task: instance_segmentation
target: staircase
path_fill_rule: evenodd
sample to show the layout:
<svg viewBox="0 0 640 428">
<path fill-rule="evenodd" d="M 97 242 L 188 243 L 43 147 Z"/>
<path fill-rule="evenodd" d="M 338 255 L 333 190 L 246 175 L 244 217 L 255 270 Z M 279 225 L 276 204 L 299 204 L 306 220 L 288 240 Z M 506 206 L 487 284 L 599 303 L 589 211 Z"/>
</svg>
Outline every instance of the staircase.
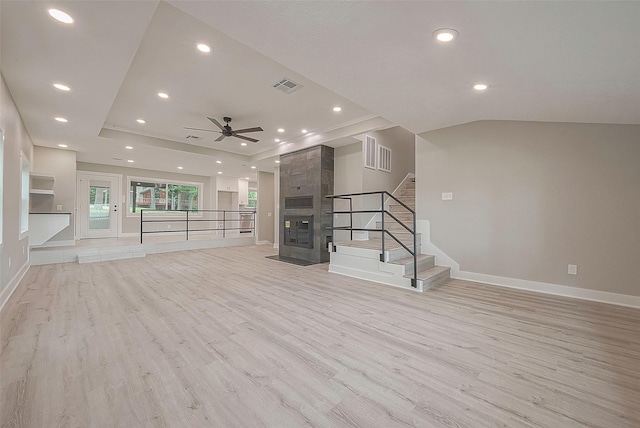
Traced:
<svg viewBox="0 0 640 428">
<path fill-rule="evenodd" d="M 421 253 L 421 234 L 417 233 L 417 275 L 416 288 L 412 287 L 412 279 L 414 275 L 414 256 L 387 234 L 384 240 L 384 253 L 381 255 L 382 243 L 382 225 L 381 214 L 376 215 L 380 218 L 375 218 L 367 227 L 360 230 L 366 230 L 369 239 L 363 240 L 348 240 L 335 242 L 330 247 L 330 262 L 329 271 L 409 289 L 421 291 L 427 290 L 446 280 L 450 277 L 450 268 L 436 265 L 435 256 Z M 384 214 L 384 228 L 390 232 L 410 249 L 413 250 L 413 234 L 388 214 Z M 397 199 L 410 208 L 415 212 L 415 179 L 408 176 L 393 194 Z M 413 226 L 413 214 L 400 204 L 389 198 L 390 202 L 387 207 L 387 211 L 412 230 Z"/>
</svg>

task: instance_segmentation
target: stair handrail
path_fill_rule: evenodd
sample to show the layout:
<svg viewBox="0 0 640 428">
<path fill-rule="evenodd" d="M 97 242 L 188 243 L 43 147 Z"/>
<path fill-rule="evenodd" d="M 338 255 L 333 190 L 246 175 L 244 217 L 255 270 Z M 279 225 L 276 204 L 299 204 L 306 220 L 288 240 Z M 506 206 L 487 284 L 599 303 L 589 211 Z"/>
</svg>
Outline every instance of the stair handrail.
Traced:
<svg viewBox="0 0 640 428">
<path fill-rule="evenodd" d="M 387 234 L 409 252 L 414 259 L 413 268 L 413 277 L 411 280 L 411 286 L 417 288 L 417 231 L 416 215 L 415 211 L 388 191 L 383 191 L 376 191 L 352 193 L 336 195 L 327 195 L 326 198 L 332 200 L 332 210 L 327 214 L 350 214 L 350 220 L 349 226 L 337 226 L 329 228 L 332 230 L 349 230 L 351 233 L 351 239 L 353 239 L 353 231 L 381 232 L 381 247 L 380 262 L 386 262 L 385 255 L 385 234 Z M 413 250 L 410 249 L 395 236 L 392 232 L 385 228 L 385 214 L 389 215 L 399 224 L 412 234 L 413 240 Z M 381 229 L 365 228 L 353 228 L 353 214 L 360 214 L 363 213 L 381 213 Z M 410 228 L 389 211 L 385 209 L 385 195 L 392 199 L 406 209 L 412 216 L 413 229 Z M 381 199 L 381 208 L 378 210 L 353 210 L 352 197 L 368 196 L 369 195 L 380 195 Z M 350 201 L 350 209 L 345 211 L 343 210 L 335 210 L 335 199 L 346 199 Z"/>
</svg>

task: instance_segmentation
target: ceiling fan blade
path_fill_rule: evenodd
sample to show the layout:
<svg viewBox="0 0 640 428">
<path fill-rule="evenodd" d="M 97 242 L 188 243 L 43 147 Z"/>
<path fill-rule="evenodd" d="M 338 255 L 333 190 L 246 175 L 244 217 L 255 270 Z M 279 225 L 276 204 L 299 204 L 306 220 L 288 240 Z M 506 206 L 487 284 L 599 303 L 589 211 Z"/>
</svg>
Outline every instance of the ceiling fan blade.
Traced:
<svg viewBox="0 0 640 428">
<path fill-rule="evenodd" d="M 262 131 L 264 130 L 260 127 L 254 127 L 252 128 L 247 128 L 233 131 L 234 133 L 238 133 L 255 132 Z"/>
<path fill-rule="evenodd" d="M 224 134 L 222 135 L 215 140 L 213 141 L 217 142 L 221 141 L 226 137 Z"/>
<path fill-rule="evenodd" d="M 199 128 L 187 127 L 183 127 L 183 129 L 196 130 L 210 132 L 215 132 L 219 133 L 221 131 L 206 129 Z"/>
<path fill-rule="evenodd" d="M 256 143 L 256 142 L 260 141 L 259 140 L 247 137 L 241 135 L 237 135 L 234 131 L 233 135 L 234 137 L 245 140 Z"/>
<path fill-rule="evenodd" d="M 208 121 L 209 120 L 222 130 L 224 130 L 223 124 L 222 126 L 215 118 L 207 117 Z"/>
</svg>

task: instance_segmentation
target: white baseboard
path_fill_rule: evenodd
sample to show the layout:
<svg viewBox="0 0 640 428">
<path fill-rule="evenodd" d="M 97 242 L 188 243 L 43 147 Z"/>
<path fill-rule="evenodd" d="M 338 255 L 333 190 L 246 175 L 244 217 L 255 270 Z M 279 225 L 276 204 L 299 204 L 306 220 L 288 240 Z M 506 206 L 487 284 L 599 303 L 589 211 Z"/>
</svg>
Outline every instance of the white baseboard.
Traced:
<svg viewBox="0 0 640 428">
<path fill-rule="evenodd" d="M 602 291 L 534 281 L 490 275 L 472 272 L 461 271 L 458 263 L 437 247 L 430 242 L 430 224 L 428 220 L 421 220 L 417 222 L 417 230 L 422 233 L 423 240 L 422 245 L 422 253 L 435 255 L 438 265 L 451 267 L 451 278 L 460 279 L 498 286 L 566 297 L 598 302 L 636 308 L 640 308 L 640 296 L 634 296 Z"/>
<path fill-rule="evenodd" d="M 278 243 L 274 243 L 273 246 L 274 249 L 279 249 L 279 245 Z"/>
<path fill-rule="evenodd" d="M 640 296 L 634 296 L 568 286 L 511 278 L 469 272 L 459 271 L 453 278 L 477 282 L 509 288 L 524 290 L 566 297 L 630 307 L 636 308 L 640 308 Z"/>
<path fill-rule="evenodd" d="M 0 312 L 5 304 L 9 299 L 16 289 L 22 279 L 27 272 L 29 268 L 29 263 L 25 261 L 25 264 L 21 267 L 13 278 L 9 282 L 4 290 L 0 294 Z"/>
<path fill-rule="evenodd" d="M 261 241 L 256 241 L 255 244 L 258 245 L 265 245 L 272 244 L 272 242 L 267 240 L 259 240 Z"/>
</svg>

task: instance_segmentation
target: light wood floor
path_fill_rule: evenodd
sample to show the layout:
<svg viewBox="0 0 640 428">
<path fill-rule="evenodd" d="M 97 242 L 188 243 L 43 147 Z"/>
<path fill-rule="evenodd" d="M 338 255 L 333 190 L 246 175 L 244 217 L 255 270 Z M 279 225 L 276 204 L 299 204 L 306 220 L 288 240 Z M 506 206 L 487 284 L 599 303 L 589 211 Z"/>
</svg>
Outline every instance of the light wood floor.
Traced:
<svg viewBox="0 0 640 428">
<path fill-rule="evenodd" d="M 150 255 L 145 258 L 82 265 L 67 264 L 32 267 L 1 314 L 1 427 L 383 427 L 640 427 L 640 310 L 547 296 L 454 280 L 424 295 L 327 273 L 327 265 L 301 267 L 263 258 L 275 251 L 265 245 Z"/>
</svg>

